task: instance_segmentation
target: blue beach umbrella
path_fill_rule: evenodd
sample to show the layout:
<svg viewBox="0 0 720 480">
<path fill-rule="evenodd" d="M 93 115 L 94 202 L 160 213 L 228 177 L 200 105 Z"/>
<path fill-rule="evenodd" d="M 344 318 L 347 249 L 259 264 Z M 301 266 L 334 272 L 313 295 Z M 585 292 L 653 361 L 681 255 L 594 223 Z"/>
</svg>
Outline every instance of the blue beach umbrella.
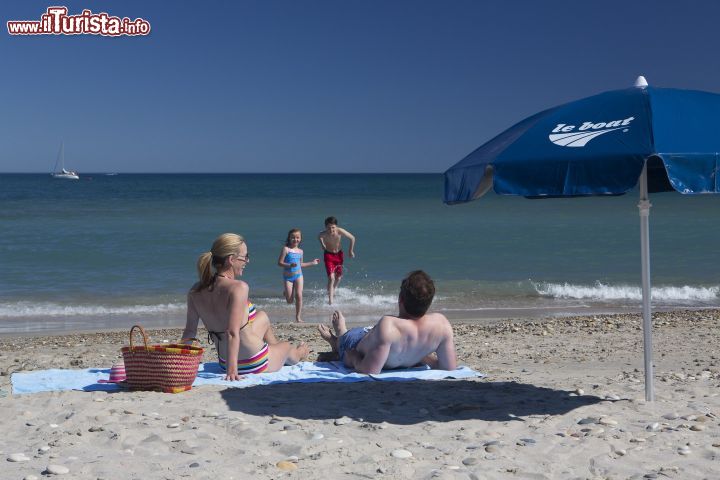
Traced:
<svg viewBox="0 0 720 480">
<path fill-rule="evenodd" d="M 606 92 L 543 111 L 520 122 L 478 148 L 445 172 L 444 202 L 448 204 L 464 203 L 478 198 L 491 189 L 502 195 L 519 195 L 531 198 L 622 195 L 639 184 L 640 198 L 638 206 L 640 212 L 645 383 L 646 400 L 654 401 L 652 355 L 649 246 L 649 193 L 675 190 L 683 194 L 699 194 L 720 193 L 720 95 L 707 92 L 649 87 L 644 77 L 638 77 L 634 88 Z"/>
</svg>

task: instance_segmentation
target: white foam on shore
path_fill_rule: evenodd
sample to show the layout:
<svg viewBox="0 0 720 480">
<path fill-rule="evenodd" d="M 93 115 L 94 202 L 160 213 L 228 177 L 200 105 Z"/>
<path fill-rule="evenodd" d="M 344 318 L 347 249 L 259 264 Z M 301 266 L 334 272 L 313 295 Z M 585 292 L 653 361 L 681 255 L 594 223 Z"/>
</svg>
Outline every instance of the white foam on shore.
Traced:
<svg viewBox="0 0 720 480">
<path fill-rule="evenodd" d="M 25 301 L 10 303 L 0 303 L 0 318 L 7 317 L 39 317 L 48 316 L 52 317 L 69 316 L 92 316 L 115 315 L 134 315 L 184 312 L 186 307 L 185 303 L 172 303 L 149 305 L 110 306 L 102 305 L 66 305 L 49 302 L 38 303 Z"/>
<path fill-rule="evenodd" d="M 532 283 L 539 295 L 562 299 L 577 299 L 606 301 L 615 300 L 642 300 L 642 291 L 639 286 L 619 285 L 609 285 L 598 282 L 591 286 L 584 285 L 545 283 Z M 670 286 L 652 287 L 652 299 L 657 301 L 674 302 L 710 302 L 719 300 L 720 286 L 700 287 L 684 286 L 680 287 Z"/>
<path fill-rule="evenodd" d="M 339 287 L 335 293 L 335 308 L 342 308 L 365 307 L 376 307 L 380 308 L 395 307 L 397 304 L 397 293 L 391 295 L 371 293 L 354 288 Z M 307 308 L 323 308 L 327 306 L 327 292 L 323 289 L 306 289 L 303 294 L 304 306 Z M 280 297 L 257 297 L 257 303 L 272 306 L 283 306 L 287 305 L 285 299 Z"/>
<path fill-rule="evenodd" d="M 359 290 L 347 288 L 337 288 L 335 297 L 336 301 L 339 305 L 365 306 L 378 307 L 395 306 L 397 303 L 397 292 L 393 295 L 373 294 L 362 293 Z"/>
<path fill-rule="evenodd" d="M 0 318 L 59 317 L 98 317 L 112 315 L 146 315 L 169 314 L 184 314 L 186 309 L 186 303 L 169 303 L 147 304 L 121 305 L 84 304 L 78 305 L 49 302 L 18 301 L 0 303 Z M 372 294 L 349 288 L 339 288 L 336 292 L 334 308 L 345 308 L 351 310 L 395 307 L 397 303 L 397 295 Z M 327 300 L 326 290 L 309 291 L 305 290 L 305 308 L 325 308 Z M 289 308 L 284 299 L 279 297 L 256 297 L 255 303 L 261 308 L 273 307 L 278 308 Z"/>
</svg>

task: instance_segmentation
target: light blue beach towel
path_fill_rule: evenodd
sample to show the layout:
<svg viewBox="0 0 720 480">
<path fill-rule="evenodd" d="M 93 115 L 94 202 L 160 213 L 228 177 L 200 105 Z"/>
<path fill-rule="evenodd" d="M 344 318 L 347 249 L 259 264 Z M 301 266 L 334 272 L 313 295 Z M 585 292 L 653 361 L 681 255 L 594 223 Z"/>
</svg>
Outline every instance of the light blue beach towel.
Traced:
<svg viewBox="0 0 720 480">
<path fill-rule="evenodd" d="M 217 363 L 200 364 L 197 377 L 192 387 L 207 385 L 221 385 L 232 388 L 243 388 L 258 385 L 267 385 L 279 383 L 346 382 L 429 380 L 476 378 L 485 376 L 467 367 L 461 367 L 453 371 L 432 370 L 425 366 L 399 370 L 389 370 L 373 375 L 360 374 L 348 369 L 338 362 L 301 362 L 292 366 L 285 366 L 278 372 L 247 375 L 243 380 L 232 382 L 223 380 L 225 374 Z M 101 383 L 97 381 L 107 379 L 111 369 L 93 369 L 73 370 L 51 369 L 26 372 L 13 373 L 11 379 L 14 394 L 24 394 L 48 391 L 65 391 L 69 390 L 92 391 L 119 391 L 123 388 L 113 383 Z"/>
</svg>

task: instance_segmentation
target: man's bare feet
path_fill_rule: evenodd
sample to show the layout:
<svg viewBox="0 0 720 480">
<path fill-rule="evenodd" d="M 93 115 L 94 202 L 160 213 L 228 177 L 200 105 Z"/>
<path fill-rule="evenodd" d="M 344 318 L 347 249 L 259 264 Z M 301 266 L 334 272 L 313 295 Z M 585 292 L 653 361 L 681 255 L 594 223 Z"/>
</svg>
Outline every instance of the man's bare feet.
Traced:
<svg viewBox="0 0 720 480">
<path fill-rule="evenodd" d="M 317 327 L 322 339 L 328 342 L 331 342 L 336 339 L 335 335 L 331 332 L 329 327 L 327 325 L 323 324 L 319 324 Z"/>
<path fill-rule="evenodd" d="M 337 351 L 337 338 L 330 329 L 327 325 L 321 324 L 317 328 L 320 334 L 321 338 L 327 342 L 328 342 L 331 347 L 333 352 Z"/>
<path fill-rule="evenodd" d="M 340 311 L 337 310 L 333 312 L 332 319 L 333 328 L 334 328 L 336 336 L 339 337 L 346 333 L 347 329 L 345 319 L 343 315 Z"/>
<path fill-rule="evenodd" d="M 305 323 L 303 319 L 302 321 L 302 318 L 298 316 L 296 316 L 296 323 Z"/>
</svg>

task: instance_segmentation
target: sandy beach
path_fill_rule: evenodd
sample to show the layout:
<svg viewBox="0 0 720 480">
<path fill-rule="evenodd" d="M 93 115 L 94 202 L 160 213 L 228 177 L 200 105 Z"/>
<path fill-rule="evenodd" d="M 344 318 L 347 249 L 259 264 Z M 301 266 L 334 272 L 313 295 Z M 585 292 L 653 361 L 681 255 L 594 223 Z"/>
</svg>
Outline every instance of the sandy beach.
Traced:
<svg viewBox="0 0 720 480">
<path fill-rule="evenodd" d="M 641 329 L 639 315 L 604 315 L 525 322 L 504 321 L 493 325 L 461 324 L 454 325 L 459 361 L 487 374 L 487 378 L 472 380 L 339 384 L 290 384 L 233 389 L 202 387 L 177 395 L 148 392 L 64 392 L 12 395 L 10 379 L 12 372 L 51 368 L 110 367 L 127 339 L 127 332 L 37 337 L 6 337 L 0 340 L 0 380 L 3 433 L 0 450 L 5 461 L 2 479 L 38 479 L 50 474 L 79 479 L 270 478 L 454 478 L 572 479 L 717 478 L 720 471 L 720 354 L 717 339 L 720 323 L 720 310 L 657 313 L 655 317 L 656 402 L 644 402 Z M 326 349 L 312 325 L 277 325 L 281 339 L 308 341 L 313 349 L 310 360 Z M 180 330 L 150 330 L 154 342 L 178 339 Z"/>
<path fill-rule="evenodd" d="M 720 480 L 720 80 L 718 70 L 720 0 L 608 2 L 550 1 L 318 1 L 130 2 L 114 0 L 63 3 L 4 1 L 1 91 L 5 91 L 0 179 L 0 480 L 353 479 L 544 480 Z M 167 345 L 196 334 L 205 351 L 194 388 L 177 393 L 131 390 L 128 383 L 110 386 L 136 323 L 146 329 L 152 345 Z M 374 324 L 387 313 L 401 318 L 338 339 L 321 327 L 337 311 L 333 333 Z M 418 367 L 367 376 L 333 362 L 341 349 L 359 370 L 377 372 L 381 365 Z M 268 318 L 279 340 L 307 344 L 311 353 L 296 367 L 281 369 L 284 360 L 305 357 L 308 349 L 275 345 Z M 647 352 L 653 353 L 654 401 L 646 400 Z M 231 370 L 226 376 L 204 325 L 211 331 Z M 191 366 L 178 365 L 168 376 L 195 375 L 195 355 Z M 440 372 L 415 363 L 420 359 L 455 370 Z M 240 373 L 265 369 L 275 372 L 239 378 Z M 453 327 L 457 366 L 452 356 L 449 325 Z M 165 392 L 189 388 L 185 385 L 163 385 Z"/>
</svg>

